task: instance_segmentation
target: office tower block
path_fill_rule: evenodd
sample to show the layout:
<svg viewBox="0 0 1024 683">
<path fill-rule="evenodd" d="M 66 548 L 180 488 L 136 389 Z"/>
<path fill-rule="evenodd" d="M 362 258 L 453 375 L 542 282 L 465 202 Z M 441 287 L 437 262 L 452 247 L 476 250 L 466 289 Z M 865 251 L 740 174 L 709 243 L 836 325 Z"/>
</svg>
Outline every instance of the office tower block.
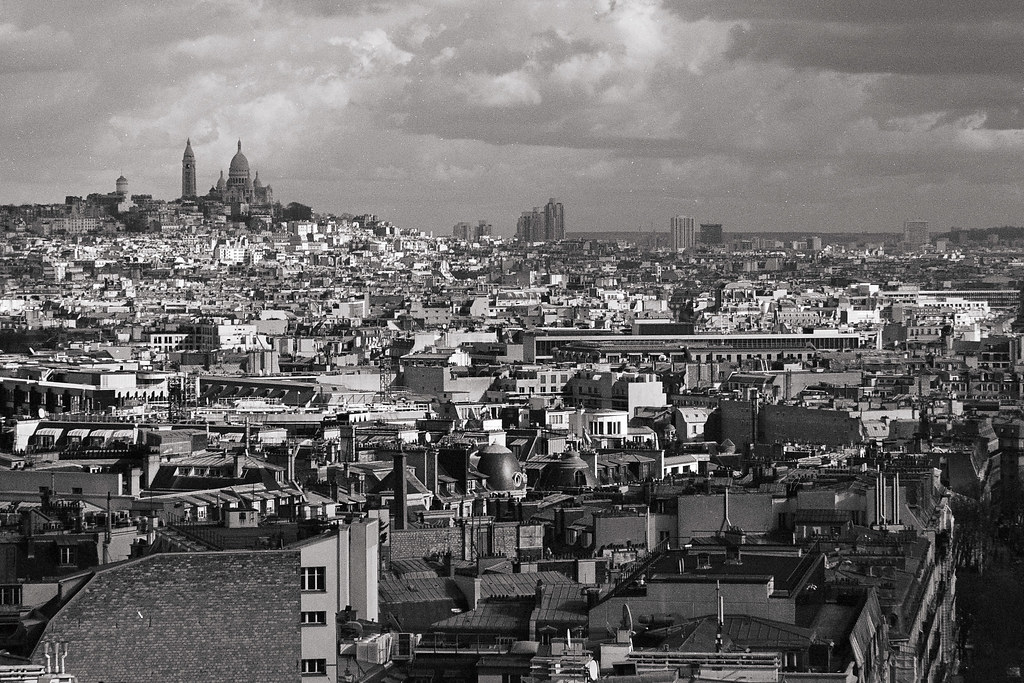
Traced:
<svg viewBox="0 0 1024 683">
<path fill-rule="evenodd" d="M 551 198 L 544 208 L 544 239 L 547 241 L 556 241 L 564 239 L 564 212 L 563 205 L 555 199 Z"/>
<path fill-rule="evenodd" d="M 711 246 L 724 244 L 723 229 L 722 224 L 700 224 L 698 242 L 703 245 Z"/>
<path fill-rule="evenodd" d="M 680 216 L 671 217 L 670 222 L 671 246 L 673 251 L 680 251 L 692 248 L 696 245 L 696 231 L 694 217 Z"/>
<path fill-rule="evenodd" d="M 907 220 L 904 224 L 904 242 L 907 248 L 914 249 L 919 248 L 929 243 L 930 239 L 928 222 L 921 220 Z"/>
<path fill-rule="evenodd" d="M 527 211 L 523 212 L 517 223 L 517 238 L 524 242 L 529 243 L 543 241 L 545 237 L 544 212 L 539 207 L 535 207 L 532 211 Z"/>
</svg>

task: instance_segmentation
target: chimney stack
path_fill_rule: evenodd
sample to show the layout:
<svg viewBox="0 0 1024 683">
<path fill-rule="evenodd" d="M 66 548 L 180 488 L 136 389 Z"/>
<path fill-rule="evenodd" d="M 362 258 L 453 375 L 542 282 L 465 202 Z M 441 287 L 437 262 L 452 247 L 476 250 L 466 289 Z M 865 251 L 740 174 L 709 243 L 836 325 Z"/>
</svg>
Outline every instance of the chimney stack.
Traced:
<svg viewBox="0 0 1024 683">
<path fill-rule="evenodd" d="M 894 476 L 892 497 L 893 513 L 893 524 L 900 525 L 900 516 L 899 503 L 900 493 L 899 474 L 897 471 Z"/>
<path fill-rule="evenodd" d="M 394 457 L 394 505 L 393 509 L 394 517 L 392 528 L 396 530 L 407 530 L 407 497 L 406 456 L 401 447 Z"/>
<path fill-rule="evenodd" d="M 718 534 L 721 535 L 729 530 L 732 526 L 729 516 L 729 488 L 728 486 L 724 489 L 723 508 L 723 521 Z"/>
</svg>

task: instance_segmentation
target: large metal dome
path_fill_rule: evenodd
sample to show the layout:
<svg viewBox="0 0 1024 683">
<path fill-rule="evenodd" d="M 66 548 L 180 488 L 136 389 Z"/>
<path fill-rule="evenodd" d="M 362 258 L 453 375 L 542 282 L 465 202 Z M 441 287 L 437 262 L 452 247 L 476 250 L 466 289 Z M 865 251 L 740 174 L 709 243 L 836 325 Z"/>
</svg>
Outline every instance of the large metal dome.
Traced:
<svg viewBox="0 0 1024 683">
<path fill-rule="evenodd" d="M 498 444 L 490 444 L 478 451 L 479 458 L 477 469 L 488 477 L 487 482 L 488 487 L 493 490 L 503 491 L 522 490 L 526 485 L 526 478 L 515 455 L 507 448 Z"/>
<path fill-rule="evenodd" d="M 560 459 L 545 466 L 541 472 L 536 486 L 536 490 L 555 491 L 566 489 L 595 487 L 598 485 L 597 477 L 588 464 L 575 451 L 566 451 Z"/>
</svg>

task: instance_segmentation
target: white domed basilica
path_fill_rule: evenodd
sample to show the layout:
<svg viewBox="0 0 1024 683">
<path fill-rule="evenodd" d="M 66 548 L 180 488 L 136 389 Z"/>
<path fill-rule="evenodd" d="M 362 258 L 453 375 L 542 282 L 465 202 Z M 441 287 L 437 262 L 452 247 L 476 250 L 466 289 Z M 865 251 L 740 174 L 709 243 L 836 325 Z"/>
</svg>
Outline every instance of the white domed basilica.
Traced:
<svg viewBox="0 0 1024 683">
<path fill-rule="evenodd" d="M 268 185 L 264 186 L 257 172 L 254 178 L 250 176 L 250 168 L 248 160 L 241 150 L 241 142 L 239 139 L 237 152 L 230 161 L 228 176 L 226 181 L 222 170 L 219 179 L 210 190 L 206 198 L 220 201 L 226 204 L 273 204 L 273 189 Z M 187 186 L 185 181 L 186 175 L 194 176 L 194 167 L 195 161 L 190 145 L 187 144 L 185 157 L 183 161 L 183 187 Z"/>
</svg>

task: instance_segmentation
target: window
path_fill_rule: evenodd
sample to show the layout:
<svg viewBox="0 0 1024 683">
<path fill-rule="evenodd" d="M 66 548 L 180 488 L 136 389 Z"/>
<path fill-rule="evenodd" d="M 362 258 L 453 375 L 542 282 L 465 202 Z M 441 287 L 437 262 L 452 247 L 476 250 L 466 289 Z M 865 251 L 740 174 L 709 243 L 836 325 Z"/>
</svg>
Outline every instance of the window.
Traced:
<svg viewBox="0 0 1024 683">
<path fill-rule="evenodd" d="M 83 493 L 83 488 L 81 487 L 72 487 L 72 494 L 75 495 L 82 495 Z"/>
<path fill-rule="evenodd" d="M 22 601 L 22 588 L 19 584 L 12 586 L 0 586 L 0 605 L 20 605 Z"/>
<path fill-rule="evenodd" d="M 326 675 L 327 665 L 326 659 L 302 659 L 301 661 L 300 670 L 303 675 Z"/>
<path fill-rule="evenodd" d="M 301 589 L 305 591 L 326 591 L 326 571 L 325 567 L 303 567 L 301 570 Z"/>
<path fill-rule="evenodd" d="M 300 623 L 303 625 L 325 625 L 327 621 L 326 611 L 310 611 L 308 612 L 301 612 L 300 619 Z"/>
<path fill-rule="evenodd" d="M 75 558 L 75 548 L 71 546 L 59 546 L 59 564 L 64 565 L 69 565 L 74 564 Z"/>
</svg>

